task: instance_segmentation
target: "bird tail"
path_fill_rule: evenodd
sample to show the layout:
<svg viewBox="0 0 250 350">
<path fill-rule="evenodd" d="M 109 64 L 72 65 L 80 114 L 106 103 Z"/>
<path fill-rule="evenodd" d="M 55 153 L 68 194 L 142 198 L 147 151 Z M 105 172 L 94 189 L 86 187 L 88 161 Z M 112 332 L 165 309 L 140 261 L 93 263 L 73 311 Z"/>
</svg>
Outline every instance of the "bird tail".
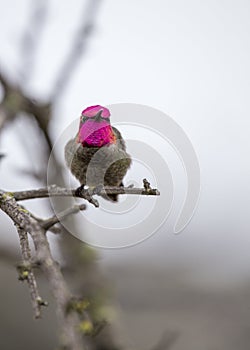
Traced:
<svg viewBox="0 0 250 350">
<path fill-rule="evenodd" d="M 106 194 L 101 196 L 103 197 L 103 198 L 110 201 L 114 202 L 118 202 L 118 196 L 120 195 L 116 194 Z M 120 185 L 122 187 L 124 187 L 123 181 Z"/>
<path fill-rule="evenodd" d="M 118 194 L 110 194 L 106 195 L 108 197 L 104 199 L 112 200 L 110 201 L 114 202 L 118 202 Z"/>
</svg>

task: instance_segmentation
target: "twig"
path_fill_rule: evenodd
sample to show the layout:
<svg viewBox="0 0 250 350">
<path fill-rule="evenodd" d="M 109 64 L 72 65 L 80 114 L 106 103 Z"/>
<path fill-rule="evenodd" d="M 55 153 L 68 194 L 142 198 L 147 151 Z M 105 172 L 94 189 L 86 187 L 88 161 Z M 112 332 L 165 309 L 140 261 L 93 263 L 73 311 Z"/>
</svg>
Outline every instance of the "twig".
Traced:
<svg viewBox="0 0 250 350">
<path fill-rule="evenodd" d="M 8 87 L 8 82 L 5 76 L 3 75 L 1 69 L 0 72 L 0 82 L 4 89 L 5 91 Z"/>
<path fill-rule="evenodd" d="M 39 294 L 36 279 L 32 267 L 31 258 L 31 254 L 28 239 L 27 233 L 21 227 L 17 225 L 17 231 L 19 236 L 22 255 L 23 260 L 21 265 L 18 265 L 19 275 L 19 280 L 27 280 L 30 292 L 32 305 L 34 312 L 34 318 L 41 318 L 41 306 L 48 304 L 44 301 L 43 301 Z"/>
<path fill-rule="evenodd" d="M 46 230 L 56 234 L 60 233 L 61 231 L 60 227 L 52 226 L 50 227 Z M 42 226 L 45 220 L 41 218 L 37 217 L 37 216 L 30 212 L 29 213 L 32 218 L 33 218 Z M 19 204 L 19 206 L 25 210 L 26 210 L 26 208 Z"/>
<path fill-rule="evenodd" d="M 51 229 L 51 227 L 57 223 L 61 222 L 63 220 L 67 217 L 72 214 L 78 213 L 78 212 L 86 209 L 86 205 L 82 204 L 80 205 L 75 205 L 74 207 L 70 208 L 69 208 L 46 220 L 42 220 L 40 223 L 43 228 L 47 231 L 47 230 Z"/>
</svg>

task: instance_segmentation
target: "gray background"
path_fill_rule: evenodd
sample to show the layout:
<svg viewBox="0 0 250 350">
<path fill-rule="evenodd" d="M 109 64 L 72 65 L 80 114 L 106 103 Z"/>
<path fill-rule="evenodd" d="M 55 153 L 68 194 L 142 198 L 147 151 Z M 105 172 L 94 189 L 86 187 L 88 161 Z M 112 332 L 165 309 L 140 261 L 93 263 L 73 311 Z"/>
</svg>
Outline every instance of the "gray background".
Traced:
<svg viewBox="0 0 250 350">
<path fill-rule="evenodd" d="M 191 222 L 181 234 L 173 235 L 171 220 L 151 238 L 143 243 L 132 248 L 119 250 L 100 250 L 100 264 L 111 280 L 120 306 L 120 318 L 121 326 L 131 343 L 140 349 L 155 344 L 164 330 L 177 331 L 179 335 L 172 349 L 248 349 L 250 344 L 249 333 L 250 310 L 248 301 L 250 288 L 249 269 L 250 260 L 249 211 L 250 170 L 249 161 L 249 96 L 250 68 L 249 19 L 250 5 L 248 1 L 154 1 L 144 0 L 116 1 L 106 0 L 100 7 L 97 30 L 90 42 L 88 50 L 58 106 L 55 112 L 57 117 L 52 129 L 55 139 L 79 113 L 86 106 L 99 103 L 105 105 L 122 102 L 130 102 L 143 104 L 158 108 L 173 118 L 187 134 L 193 144 L 200 162 L 202 188 L 198 208 Z M 82 1 L 58 2 L 53 0 L 47 28 L 41 42 L 34 78 L 25 88 L 38 96 L 48 96 L 59 59 L 67 51 L 67 43 L 77 26 Z M 18 80 L 19 62 L 18 40 L 27 20 L 28 1 L 9 0 L 7 4 L 1 1 L 0 20 L 1 62 L 14 80 Z M 7 153 L 8 157 L 1 165 L 1 187 L 11 190 L 37 186 L 33 180 L 29 182 L 18 176 L 16 170 L 29 162 L 23 143 L 35 146 L 35 140 L 23 140 L 18 137 L 18 122 L 14 127 L 6 131 L 0 145 L 2 151 Z M 15 274 L 1 267 L 3 279 L 8 274 L 9 285 L 1 287 L 2 300 L 6 294 L 6 315 L 8 315 L 17 296 L 10 297 L 7 290 L 23 292 L 23 287 L 15 284 Z M 12 246 L 16 244 L 15 233 L 5 230 L 1 236 L 1 245 Z M 7 334 L 20 331 L 20 341 L 27 344 L 19 325 L 8 325 L 6 319 L 1 321 Z M 1 223 L 9 228 L 9 220 L 1 215 Z M 37 211 L 47 211 L 37 203 Z M 177 163 L 173 171 L 180 169 Z M 27 296 L 27 310 L 29 310 L 29 301 Z"/>
</svg>

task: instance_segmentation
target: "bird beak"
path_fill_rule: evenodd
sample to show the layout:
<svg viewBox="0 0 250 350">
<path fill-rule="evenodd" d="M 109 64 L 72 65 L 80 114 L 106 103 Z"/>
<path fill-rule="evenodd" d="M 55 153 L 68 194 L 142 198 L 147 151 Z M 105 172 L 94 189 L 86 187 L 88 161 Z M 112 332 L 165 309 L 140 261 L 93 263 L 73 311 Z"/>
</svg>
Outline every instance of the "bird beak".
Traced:
<svg viewBox="0 0 250 350">
<path fill-rule="evenodd" d="M 96 122 L 97 120 L 97 122 L 101 120 L 103 110 L 100 110 L 95 116 L 94 118 Z"/>
</svg>

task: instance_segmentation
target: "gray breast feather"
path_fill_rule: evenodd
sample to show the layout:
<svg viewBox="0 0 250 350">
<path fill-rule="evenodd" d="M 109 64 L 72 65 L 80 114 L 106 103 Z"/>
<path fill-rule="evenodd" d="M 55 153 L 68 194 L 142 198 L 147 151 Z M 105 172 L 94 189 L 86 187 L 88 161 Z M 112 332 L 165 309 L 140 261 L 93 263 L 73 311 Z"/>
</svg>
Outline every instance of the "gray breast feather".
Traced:
<svg viewBox="0 0 250 350">
<path fill-rule="evenodd" d="M 117 129 L 113 127 L 113 130 L 117 138 L 116 144 L 106 145 L 100 148 L 96 147 L 84 147 L 76 141 L 76 137 L 68 142 L 65 147 L 65 155 L 66 163 L 75 177 L 79 180 L 81 184 L 85 184 L 91 186 L 95 186 L 100 184 L 114 186 L 121 186 L 122 180 L 131 164 L 131 156 L 126 151 L 125 141 L 122 138 L 121 134 Z"/>
</svg>

